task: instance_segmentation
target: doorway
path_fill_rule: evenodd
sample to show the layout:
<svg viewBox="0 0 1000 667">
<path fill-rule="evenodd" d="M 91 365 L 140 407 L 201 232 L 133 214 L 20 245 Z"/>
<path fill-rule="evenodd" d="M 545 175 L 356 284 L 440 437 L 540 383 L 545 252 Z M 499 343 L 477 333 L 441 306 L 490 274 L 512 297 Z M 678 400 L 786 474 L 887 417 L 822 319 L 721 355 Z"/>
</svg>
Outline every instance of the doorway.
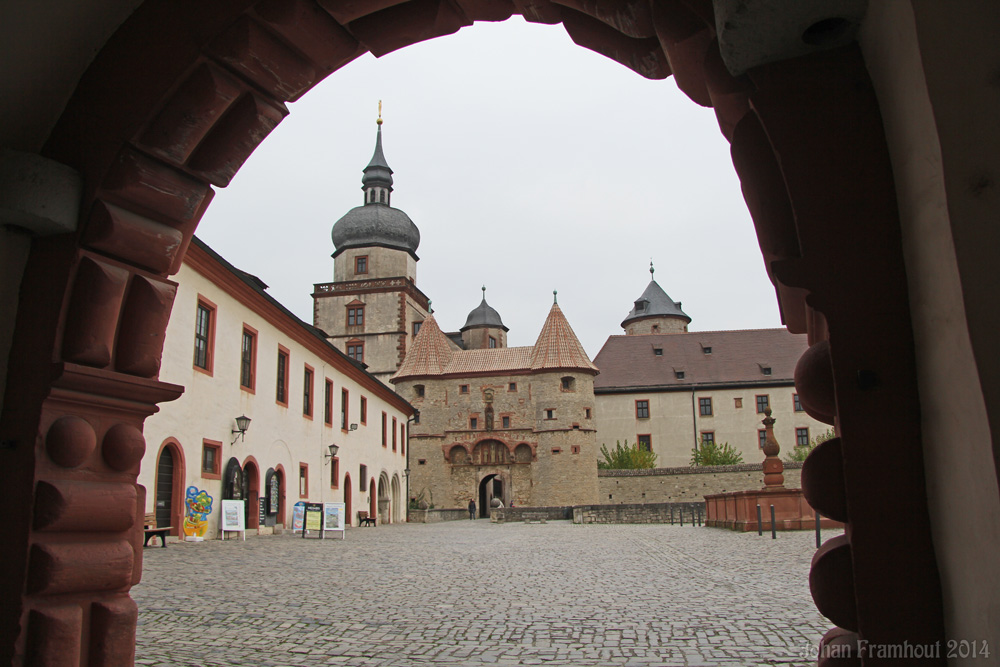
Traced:
<svg viewBox="0 0 1000 667">
<path fill-rule="evenodd" d="M 498 474 L 492 474 L 483 478 L 479 485 L 479 501 L 478 505 L 480 518 L 486 518 L 490 516 L 490 508 L 492 500 L 496 498 L 503 501 L 504 495 L 504 486 L 503 481 Z M 508 503 L 504 502 L 505 506 Z"/>
<path fill-rule="evenodd" d="M 175 465 L 175 459 L 170 446 L 163 448 L 157 463 L 155 503 L 155 513 L 156 525 L 160 527 L 171 526 L 172 512 L 174 505 L 173 501 Z"/>
</svg>

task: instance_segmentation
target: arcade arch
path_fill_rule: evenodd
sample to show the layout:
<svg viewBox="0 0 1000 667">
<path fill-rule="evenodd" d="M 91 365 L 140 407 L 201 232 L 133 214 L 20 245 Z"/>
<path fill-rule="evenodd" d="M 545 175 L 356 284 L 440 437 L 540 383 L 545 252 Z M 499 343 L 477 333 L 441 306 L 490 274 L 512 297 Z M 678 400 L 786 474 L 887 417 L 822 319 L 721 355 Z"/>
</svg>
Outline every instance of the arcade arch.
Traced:
<svg viewBox="0 0 1000 667">
<path fill-rule="evenodd" d="M 118 483 L 122 471 L 134 479 L 139 460 L 130 444 L 141 440 L 141 424 L 158 403 L 176 398 L 181 388 L 157 381 L 162 338 L 174 293 L 167 276 L 175 272 L 213 190 L 227 184 L 256 145 L 287 113 L 285 105 L 367 48 L 377 55 L 455 30 L 476 20 L 504 20 L 516 9 L 513 3 L 428 2 L 426 14 L 402 3 L 322 3 L 272 1 L 226 5 L 192 3 L 165 16 L 161 3 L 143 3 L 98 54 L 45 145 L 44 156 L 74 167 L 84 177 L 84 215 L 78 235 L 35 240 L 21 288 L 37 297 L 18 309 L 8 384 L 21 390 L 5 394 L 4 442 L 44 442 L 44 448 L 22 447 L 9 452 L 10 469 L 18 471 L 8 490 L 27 504 L 14 514 L 3 554 L 12 567 L 0 597 L 19 601 L 3 611 L 1 663 L 28 650 L 26 636 L 50 663 L 66 662 L 43 628 L 27 623 L 28 609 L 44 620 L 59 602 L 44 593 L 23 595 L 28 555 L 71 537 L 31 531 L 33 484 L 80 465 L 79 478 L 93 484 Z M 852 530 L 842 546 L 854 567 L 851 577 L 836 568 L 818 576 L 856 601 L 860 629 L 870 641 L 932 643 L 943 638 L 942 603 L 927 510 L 912 334 L 893 180 L 878 106 L 860 52 L 854 47 L 763 65 L 735 78 L 725 70 L 718 49 L 710 4 L 698 2 L 659 4 L 609 2 L 592 17 L 583 3 L 517 3 L 532 21 L 563 23 L 576 42 L 617 59 L 651 79 L 674 75 L 679 87 L 698 103 L 713 106 L 733 156 L 787 325 L 819 345 L 799 379 L 805 404 L 839 426 L 844 481 L 818 492 L 848 497 Z M 129 656 L 135 621 L 127 620 L 89 640 L 115 656 Z M 93 605 L 129 606 L 127 594 L 91 591 Z M 895 471 L 891 490 L 876 475 L 885 468 Z M 139 573 L 129 571 L 116 590 L 126 591 Z M 106 537 L 110 549 L 127 531 Z M 84 582 L 92 573 L 82 570 L 71 575 Z M 58 374 L 40 373 L 56 360 Z M 99 455 L 114 472 L 90 461 Z M 270 45 L 262 50 L 244 48 L 249 43 Z M 374 479 L 369 495 L 375 513 Z"/>
</svg>

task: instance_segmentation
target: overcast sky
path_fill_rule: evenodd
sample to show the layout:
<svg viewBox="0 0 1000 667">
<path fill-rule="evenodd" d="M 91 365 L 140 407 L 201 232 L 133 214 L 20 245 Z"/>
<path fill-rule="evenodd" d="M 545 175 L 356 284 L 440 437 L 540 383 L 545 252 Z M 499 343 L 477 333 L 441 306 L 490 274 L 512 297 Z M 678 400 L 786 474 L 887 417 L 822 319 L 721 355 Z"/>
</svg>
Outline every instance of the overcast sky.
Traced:
<svg viewBox="0 0 1000 667">
<path fill-rule="evenodd" d="M 503 23 L 478 23 L 450 36 L 424 42 L 377 59 L 367 54 L 335 73 L 289 108 L 291 112 L 250 158 L 228 188 L 219 191 L 196 233 L 231 263 L 262 278 L 273 296 L 305 321 L 312 322 L 312 284 L 333 280 L 331 225 L 362 201 L 361 177 L 374 149 L 378 100 L 382 99 L 384 156 L 394 172 L 393 206 L 406 212 L 421 231 L 416 285 L 432 299 L 436 318 L 445 331 L 459 330 L 487 287 L 487 299 L 509 328 L 509 346 L 534 344 L 557 289 L 559 304 L 590 356 L 594 358 L 609 335 L 622 334 L 620 323 L 649 282 L 650 259 L 658 282 L 692 319 L 691 330 L 743 329 L 781 326 L 773 288 L 769 283 L 725 141 L 711 109 L 700 108 L 677 89 L 672 79 L 651 82 L 613 61 L 573 44 L 561 26 L 530 24 L 517 17 Z"/>
</svg>

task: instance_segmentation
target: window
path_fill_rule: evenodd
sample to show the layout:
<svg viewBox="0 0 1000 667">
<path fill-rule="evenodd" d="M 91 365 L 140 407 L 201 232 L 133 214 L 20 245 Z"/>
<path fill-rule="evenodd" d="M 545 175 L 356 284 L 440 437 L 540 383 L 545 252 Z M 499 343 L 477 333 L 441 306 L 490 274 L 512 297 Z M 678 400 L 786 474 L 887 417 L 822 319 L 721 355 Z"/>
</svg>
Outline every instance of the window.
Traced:
<svg viewBox="0 0 1000 667">
<path fill-rule="evenodd" d="M 660 326 L 656 324 L 653 324 L 651 328 L 651 333 L 660 333 Z"/>
<path fill-rule="evenodd" d="M 314 369 L 306 364 L 304 371 L 303 398 L 303 415 L 312 418 L 313 414 L 313 387 Z"/>
<path fill-rule="evenodd" d="M 478 425 L 478 419 L 475 417 L 471 417 L 469 421 L 470 429 L 474 430 L 477 429 Z"/>
<path fill-rule="evenodd" d="M 735 397 L 734 400 L 734 407 L 738 409 L 742 408 L 743 407 L 742 402 L 742 397 Z"/>
<path fill-rule="evenodd" d="M 359 256 L 355 258 L 355 274 L 368 274 L 368 256 Z"/>
<path fill-rule="evenodd" d="M 364 464 L 360 464 L 359 469 L 360 484 L 359 489 L 363 492 L 368 491 L 367 476 L 367 466 Z"/>
<path fill-rule="evenodd" d="M 325 379 L 324 396 L 324 424 L 332 426 L 333 422 L 333 382 L 329 379 Z"/>
<path fill-rule="evenodd" d="M 571 450 L 572 454 L 579 454 L 580 452 L 580 446 L 576 445 L 571 445 Z"/>
<path fill-rule="evenodd" d="M 289 354 L 288 350 L 279 345 L 277 360 L 276 389 L 276 402 L 287 407 L 288 401 L 288 376 Z"/>
<path fill-rule="evenodd" d="M 510 382 L 508 386 L 508 391 L 511 392 L 516 392 L 517 390 L 517 383 L 515 382 Z"/>
<path fill-rule="evenodd" d="M 308 495 L 308 464 L 304 463 L 299 463 L 299 494 L 300 498 L 306 498 Z"/>
<path fill-rule="evenodd" d="M 796 428 L 796 447 L 809 446 L 809 428 Z"/>
<path fill-rule="evenodd" d="M 400 444 L 401 450 L 405 449 L 406 433 L 406 424 L 401 423 L 399 428 L 400 434 Z"/>
<path fill-rule="evenodd" d="M 653 349 L 655 357 L 656 356 L 663 356 L 663 349 L 661 348 L 655 348 Z"/>
<path fill-rule="evenodd" d="M 796 392 L 793 396 L 793 406 L 795 412 L 800 412 L 804 411 L 801 403 L 799 399 L 799 396 Z"/>
<path fill-rule="evenodd" d="M 419 332 L 421 328 L 423 322 L 421 321 L 417 321 L 419 322 L 413 322 L 412 327 L 412 332 L 415 337 Z"/>
<path fill-rule="evenodd" d="M 333 490 L 339 488 L 339 458 L 334 456 L 331 460 L 330 486 Z"/>
<path fill-rule="evenodd" d="M 197 304 L 195 330 L 194 357 L 194 366 L 199 369 L 211 374 L 213 369 L 215 316 L 216 306 L 200 297 Z"/>
<path fill-rule="evenodd" d="M 555 419 L 554 413 L 554 409 L 546 409 L 545 412 L 545 419 L 550 420 Z"/>
<path fill-rule="evenodd" d="M 245 326 L 242 333 L 241 354 L 241 387 L 253 391 L 255 386 L 256 347 L 257 331 Z"/>
<path fill-rule="evenodd" d="M 769 395 L 756 395 L 756 413 L 764 413 L 765 409 L 769 408 Z"/>
<path fill-rule="evenodd" d="M 675 370 L 675 378 L 678 379 L 685 379 L 685 372 L 681 370 Z"/>
<path fill-rule="evenodd" d="M 646 451 L 651 451 L 651 434 L 641 434 L 637 436 L 637 442 L 639 450 Z"/>
<path fill-rule="evenodd" d="M 221 479 L 221 474 L 222 443 L 209 440 L 203 440 L 202 467 L 202 477 L 210 479 Z"/>
<path fill-rule="evenodd" d="M 501 418 L 502 424 L 502 428 L 507 429 L 511 428 L 510 427 L 510 417 L 508 416 L 504 416 Z"/>
<path fill-rule="evenodd" d="M 770 376 L 772 374 L 772 370 L 771 367 L 767 366 L 761 366 L 761 370 L 762 374 L 766 376 Z"/>
<path fill-rule="evenodd" d="M 392 451 L 397 451 L 397 418 L 393 416 L 392 421 Z"/>
<path fill-rule="evenodd" d="M 341 404 L 341 429 L 346 431 L 348 428 L 348 417 L 349 397 L 349 393 L 347 389 L 342 389 Z"/>
<path fill-rule="evenodd" d="M 710 431 L 706 431 L 701 433 L 701 445 L 714 445 L 715 441 L 714 432 Z"/>
<path fill-rule="evenodd" d="M 699 401 L 699 412 L 701 416 L 713 416 L 712 405 L 712 397 L 703 397 L 698 399 Z"/>
<path fill-rule="evenodd" d="M 357 340 L 352 340 L 347 342 L 347 355 L 351 358 L 363 363 L 364 359 L 364 342 Z"/>
<path fill-rule="evenodd" d="M 460 394 L 469 394 L 469 385 L 460 385 Z"/>
<path fill-rule="evenodd" d="M 569 376 L 561 377 L 561 387 L 562 391 L 574 391 L 574 378 Z"/>
<path fill-rule="evenodd" d="M 497 346 L 497 341 L 495 337 L 489 336 L 488 339 L 488 347 L 491 348 L 496 348 Z"/>
<path fill-rule="evenodd" d="M 763 448 L 766 442 L 766 430 L 761 428 L 758 432 L 758 444 L 759 448 Z"/>
<path fill-rule="evenodd" d="M 425 394 L 425 385 L 415 385 L 414 390 L 416 398 L 424 398 Z"/>
<path fill-rule="evenodd" d="M 702 350 L 704 354 L 708 355 L 712 354 L 712 347 L 710 346 L 702 346 Z"/>
<path fill-rule="evenodd" d="M 347 326 L 362 326 L 364 323 L 364 305 L 360 306 L 349 306 L 347 309 Z"/>
<path fill-rule="evenodd" d="M 388 436 L 387 431 L 387 424 L 388 418 L 386 413 L 382 411 L 382 446 L 387 448 L 387 440 Z"/>
<path fill-rule="evenodd" d="M 642 419 L 649 418 L 649 400 L 635 400 L 635 406 L 636 418 Z"/>
<path fill-rule="evenodd" d="M 361 396 L 359 405 L 360 419 L 360 424 L 367 424 L 367 399 L 365 396 Z"/>
<path fill-rule="evenodd" d="M 589 408 L 585 408 L 585 417 L 586 419 L 590 419 L 591 417 L 591 409 Z"/>
</svg>

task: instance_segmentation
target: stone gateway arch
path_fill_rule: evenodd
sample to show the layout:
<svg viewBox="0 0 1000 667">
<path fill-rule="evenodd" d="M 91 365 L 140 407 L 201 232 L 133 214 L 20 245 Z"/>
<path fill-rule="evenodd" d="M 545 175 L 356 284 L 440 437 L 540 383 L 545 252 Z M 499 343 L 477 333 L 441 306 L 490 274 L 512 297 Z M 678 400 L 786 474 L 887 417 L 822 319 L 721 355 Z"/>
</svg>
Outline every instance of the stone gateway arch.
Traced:
<svg viewBox="0 0 1000 667">
<path fill-rule="evenodd" d="M 888 3 L 704 0 L 231 0 L 220 2 L 125 0 L 92 8 L 71 2 L 21 9 L 0 28 L 18 57 L 1 59 L 5 86 L 2 177 L 5 371 L 0 458 L 11 506 L 1 553 L 0 663 L 115 665 L 132 664 L 137 611 L 128 591 L 141 578 L 144 489 L 134 483 L 144 450 L 143 419 L 183 389 L 157 380 L 164 335 L 176 286 L 171 280 L 216 187 L 226 187 L 248 156 L 314 84 L 368 50 L 379 55 L 483 21 L 501 21 L 517 13 L 534 22 L 561 23 L 574 40 L 653 80 L 673 76 L 680 89 L 715 116 L 732 154 L 786 327 L 811 341 L 796 375 L 799 396 L 810 415 L 836 426 L 838 434 L 802 472 L 812 506 L 848 524 L 847 534 L 818 551 L 809 581 L 818 607 L 833 623 L 873 644 L 929 644 L 947 637 L 1000 641 L 994 624 L 1000 564 L 980 554 L 997 552 L 1000 517 L 997 471 L 1000 431 L 1000 359 L 996 351 L 998 165 L 996 4 L 986 0 L 961 5 L 915 0 Z"/>
</svg>

